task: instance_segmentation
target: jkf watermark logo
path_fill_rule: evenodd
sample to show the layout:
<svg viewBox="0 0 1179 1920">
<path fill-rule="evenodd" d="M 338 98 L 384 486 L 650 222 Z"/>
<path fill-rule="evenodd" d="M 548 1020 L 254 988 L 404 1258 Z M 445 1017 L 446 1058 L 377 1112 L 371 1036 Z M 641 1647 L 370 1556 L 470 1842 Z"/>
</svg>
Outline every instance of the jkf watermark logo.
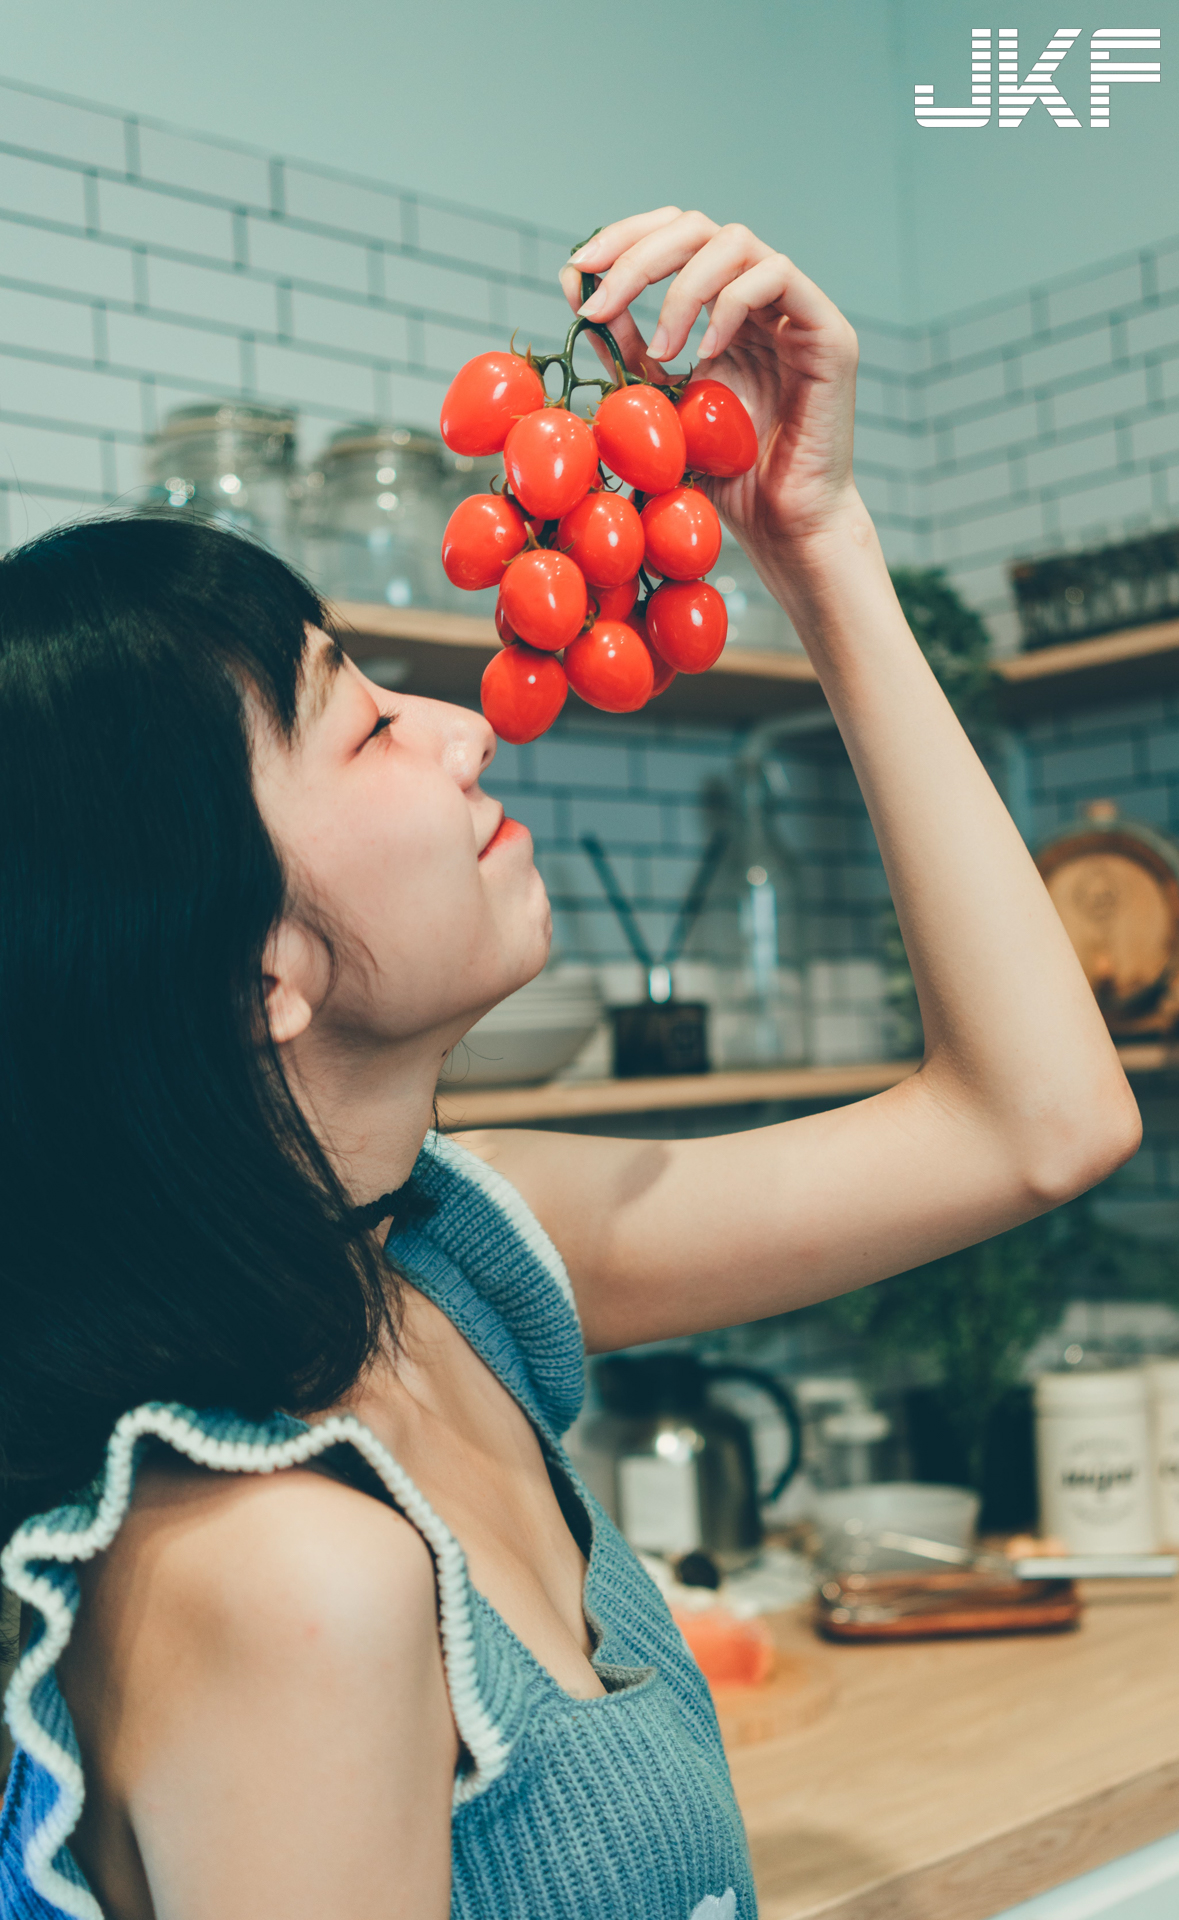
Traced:
<svg viewBox="0 0 1179 1920">
<path fill-rule="evenodd" d="M 1082 124 L 1066 100 L 1054 76 L 1062 60 L 1082 34 L 1081 28 L 1059 28 L 1021 82 L 1017 28 L 998 28 L 998 124 L 1001 129 L 1018 127 L 1035 101 L 1042 101 L 1058 128 L 1080 129 Z M 1110 85 L 1160 81 L 1159 60 L 1113 60 L 1113 52 L 1142 52 L 1161 47 L 1161 31 L 1156 28 L 1100 28 L 1092 32 L 1089 45 L 1089 127 L 1109 129 L 1110 121 Z M 994 73 L 992 28 L 976 28 L 971 31 L 971 94 L 969 106 L 951 107 L 934 105 L 934 86 L 917 84 L 914 90 L 914 115 L 922 127 L 973 129 L 985 127 L 991 121 Z"/>
</svg>

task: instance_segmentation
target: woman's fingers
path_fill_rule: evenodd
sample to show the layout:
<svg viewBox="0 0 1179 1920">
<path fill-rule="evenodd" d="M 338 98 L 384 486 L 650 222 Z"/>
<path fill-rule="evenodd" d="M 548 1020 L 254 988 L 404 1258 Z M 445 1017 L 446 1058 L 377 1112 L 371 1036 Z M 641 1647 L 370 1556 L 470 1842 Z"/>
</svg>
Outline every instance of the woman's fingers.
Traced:
<svg viewBox="0 0 1179 1920">
<path fill-rule="evenodd" d="M 773 257 L 771 249 L 743 226 L 731 225 L 718 230 L 685 263 L 665 295 L 659 321 L 650 348 L 657 359 L 672 359 L 683 349 L 697 316 L 739 275 L 759 261 Z"/>
<path fill-rule="evenodd" d="M 649 350 L 643 335 L 629 312 L 625 309 L 610 325 L 610 330 L 622 354 L 624 364 L 629 371 L 642 374 L 644 378 L 658 382 L 666 380 L 667 376 L 660 365 L 649 358 Z M 560 270 L 559 278 L 566 297 L 575 313 L 581 307 L 580 270 L 568 264 Z M 606 370 L 613 375 L 614 365 L 609 350 L 598 335 L 588 330 L 586 334 Z"/>
<path fill-rule="evenodd" d="M 587 317 L 610 324 L 613 318 L 638 298 L 647 288 L 680 269 L 717 231 L 716 224 L 699 212 L 684 214 L 648 233 L 621 252 L 609 267 L 592 269 L 601 274 L 601 284 L 582 310 Z"/>
<path fill-rule="evenodd" d="M 803 332 L 825 329 L 855 357 L 855 334 L 832 301 L 785 256 L 776 252 L 744 226 L 731 224 L 721 228 L 705 214 L 666 207 L 613 223 L 592 239 L 561 272 L 562 287 L 572 308 L 610 327 L 630 368 L 658 377 L 659 364 L 680 354 L 701 311 L 710 315 L 699 357 L 713 359 L 724 351 L 751 313 L 763 316 L 771 309 Z M 650 286 L 675 275 L 664 299 L 659 322 L 648 348 L 630 316 L 629 307 Z M 600 285 L 584 307 L 579 298 L 582 271 L 599 277 Z M 609 365 L 609 353 L 596 341 L 603 362 Z"/>
<path fill-rule="evenodd" d="M 604 274 L 622 252 L 650 233 L 683 217 L 680 208 L 667 206 L 641 214 L 630 216 L 608 225 L 590 239 L 573 257 L 573 264 L 586 273 Z"/>
</svg>

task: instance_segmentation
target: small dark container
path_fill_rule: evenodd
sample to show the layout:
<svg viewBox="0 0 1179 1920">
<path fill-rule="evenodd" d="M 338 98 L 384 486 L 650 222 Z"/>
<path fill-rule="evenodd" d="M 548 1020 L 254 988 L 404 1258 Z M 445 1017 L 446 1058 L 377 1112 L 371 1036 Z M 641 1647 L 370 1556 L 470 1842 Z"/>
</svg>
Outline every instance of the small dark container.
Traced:
<svg viewBox="0 0 1179 1920">
<path fill-rule="evenodd" d="M 991 1410 L 984 1441 L 979 1526 L 982 1532 L 1017 1532 L 1035 1528 L 1038 1513 L 1032 1388 L 1021 1384 L 1011 1387 Z M 968 1486 L 971 1480 L 963 1438 L 948 1417 L 942 1395 L 935 1388 L 909 1388 L 904 1400 L 914 1479 L 922 1482 Z"/>
<path fill-rule="evenodd" d="M 610 1009 L 614 1041 L 614 1073 L 616 1078 L 637 1078 L 706 1073 L 709 1068 L 707 1049 L 707 1003 L 670 1001 L 663 1003 L 648 1002 Z"/>
</svg>

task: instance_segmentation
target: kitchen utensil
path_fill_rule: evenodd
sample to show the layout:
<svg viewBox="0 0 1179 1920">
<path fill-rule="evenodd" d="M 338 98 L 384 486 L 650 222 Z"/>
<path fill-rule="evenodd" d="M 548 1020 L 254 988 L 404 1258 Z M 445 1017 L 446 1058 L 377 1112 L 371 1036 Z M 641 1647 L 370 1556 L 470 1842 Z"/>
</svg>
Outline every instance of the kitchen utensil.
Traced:
<svg viewBox="0 0 1179 1920">
<path fill-rule="evenodd" d="M 1083 1606 L 1070 1580 L 1045 1578 L 1021 1583 L 971 1570 L 916 1574 L 855 1573 L 824 1581 L 816 1597 L 816 1625 L 819 1632 L 830 1639 L 863 1641 L 1062 1630 L 1076 1626 Z"/>
<path fill-rule="evenodd" d="M 648 1552 L 681 1555 L 703 1548 L 724 1570 L 748 1559 L 761 1541 L 760 1503 L 776 1500 L 796 1470 L 800 1455 L 801 1427 L 792 1396 L 773 1376 L 742 1365 L 707 1366 L 690 1353 L 661 1353 L 644 1356 L 613 1356 L 597 1363 L 594 1382 L 606 1411 L 586 1427 L 586 1446 L 610 1455 L 614 1470 L 615 1509 L 621 1529 L 633 1545 Z M 708 1399 L 711 1384 L 736 1379 L 757 1386 L 777 1408 L 790 1442 L 784 1466 L 769 1487 L 758 1489 L 749 1427 L 735 1412 Z"/>
<path fill-rule="evenodd" d="M 999 1552 L 978 1552 L 886 1528 L 856 1534 L 855 1544 L 866 1551 L 877 1548 L 1002 1579 L 1021 1581 L 1047 1579 L 1137 1579 L 1173 1578 L 1179 1570 L 1179 1556 L 1163 1554 L 1094 1554 L 1084 1555 L 1038 1554 L 1012 1557 Z"/>
<path fill-rule="evenodd" d="M 599 838 L 589 833 L 580 838 L 647 981 L 647 1000 L 639 1005 L 610 1008 L 614 1037 L 614 1073 L 619 1079 L 708 1071 L 707 1008 L 705 1003 L 673 1000 L 671 969 L 701 909 L 711 877 L 724 851 L 725 834 L 718 831 L 705 850 L 683 902 L 662 961 L 656 962 Z"/>
<path fill-rule="evenodd" d="M 1179 1023 L 1179 842 L 1149 825 L 1121 818 L 1113 801 L 1090 802 L 1083 820 L 1039 847 L 1037 864 L 1112 1033 L 1119 1035 L 1170 1033 Z"/>
<path fill-rule="evenodd" d="M 827 1567 L 860 1571 L 899 1570 L 927 1560 L 925 1553 L 914 1555 L 909 1548 L 885 1544 L 880 1535 L 915 1538 L 962 1551 L 972 1550 L 980 1497 L 971 1490 L 906 1482 L 886 1482 L 822 1492 L 814 1497 L 814 1517 L 821 1536 L 819 1559 Z"/>
<path fill-rule="evenodd" d="M 290 560 L 300 559 L 296 520 L 300 484 L 295 461 L 296 416 L 291 410 L 232 400 L 211 401 L 172 410 L 147 450 L 148 486 L 140 496 L 137 510 L 160 517 L 186 513 L 253 536 Z"/>
<path fill-rule="evenodd" d="M 462 1042 L 447 1056 L 438 1085 L 442 1091 L 471 1087 L 534 1083 L 550 1079 L 574 1058 L 597 1028 L 602 1016 L 602 999 L 590 967 L 559 966 L 550 968 L 496 1006 L 470 1029 Z"/>
</svg>

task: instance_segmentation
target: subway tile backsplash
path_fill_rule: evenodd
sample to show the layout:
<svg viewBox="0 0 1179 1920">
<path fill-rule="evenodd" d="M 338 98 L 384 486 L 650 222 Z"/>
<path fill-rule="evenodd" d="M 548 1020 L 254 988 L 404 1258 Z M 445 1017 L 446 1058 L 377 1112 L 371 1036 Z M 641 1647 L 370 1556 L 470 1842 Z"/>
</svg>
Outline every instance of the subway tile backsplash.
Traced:
<svg viewBox="0 0 1179 1920">
<path fill-rule="evenodd" d="M 517 336 L 545 348 L 563 336 L 568 316 L 555 276 L 575 237 L 386 186 L 0 81 L 0 549 L 85 511 L 119 506 L 142 479 L 142 445 L 171 407 L 214 395 L 239 394 L 299 408 L 304 458 L 344 422 L 370 414 L 433 427 L 449 376 L 470 355 Z M 944 565 L 1003 651 L 1015 647 L 1017 626 L 1006 573 L 1011 560 L 1079 544 L 1101 544 L 1179 521 L 1179 239 L 913 329 L 854 316 L 861 342 L 856 470 L 892 564 Z M 653 947 L 661 948 L 711 825 L 710 796 L 737 743 L 729 730 L 599 717 L 579 708 L 534 746 L 500 750 L 490 785 L 533 830 L 563 952 L 601 966 L 616 998 L 628 976 L 628 950 L 577 839 L 589 828 L 605 838 Z M 879 960 L 885 880 L 843 749 L 830 736 L 791 746 L 779 819 L 799 858 L 817 1043 L 826 1058 L 847 1058 L 886 1045 Z M 1033 726 L 1016 747 L 1017 816 L 1033 841 L 1071 817 L 1085 799 L 1108 793 L 1128 812 L 1179 832 L 1179 703 L 1158 701 Z M 1135 1200 L 1179 1205 L 1179 1119 L 1161 1096 L 1150 1106 L 1148 1145 L 1121 1181 Z"/>
</svg>

